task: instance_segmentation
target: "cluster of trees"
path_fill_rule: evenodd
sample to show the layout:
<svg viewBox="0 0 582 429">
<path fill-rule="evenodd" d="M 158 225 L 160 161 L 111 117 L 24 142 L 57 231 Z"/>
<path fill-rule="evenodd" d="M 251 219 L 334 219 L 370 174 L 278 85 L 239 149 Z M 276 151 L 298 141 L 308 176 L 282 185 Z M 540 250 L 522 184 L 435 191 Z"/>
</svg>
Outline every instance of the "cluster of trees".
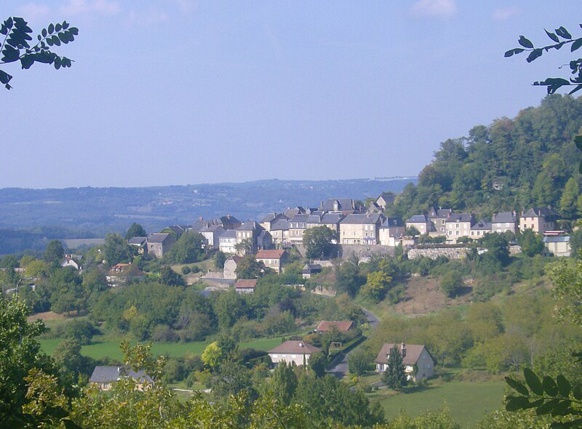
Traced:
<svg viewBox="0 0 582 429">
<path fill-rule="evenodd" d="M 152 427 L 190 428 L 201 427 L 274 428 L 314 428 L 327 427 L 393 429 L 403 429 L 440 421 L 443 428 L 458 428 L 447 411 L 427 414 L 414 419 L 403 414 L 392 422 L 385 422 L 379 403 L 372 404 L 361 389 L 351 387 L 332 376 L 320 377 L 304 368 L 279 365 L 271 375 L 265 365 L 256 360 L 248 366 L 230 358 L 237 354 L 227 340 L 221 342 L 223 359 L 213 369 L 208 382 L 213 392 L 209 399 L 198 393 L 186 401 L 179 400 L 164 382 L 163 375 L 166 359 L 152 357 L 148 346 L 121 344 L 125 355 L 124 364 L 132 368 L 145 370 L 154 381 L 138 389 L 136 380 L 120 379 L 114 385 L 112 392 L 100 392 L 90 387 L 80 386 L 60 371 L 56 362 L 41 352 L 37 338 L 45 329 L 40 321 L 30 325 L 26 320 L 28 311 L 23 301 L 1 299 L 0 304 L 0 352 L 3 364 L 0 368 L 0 375 L 3 381 L 0 391 L 0 427 L 89 428 Z"/>
<path fill-rule="evenodd" d="M 388 213 L 407 218 L 414 214 L 426 213 L 430 207 L 450 207 L 456 211 L 469 210 L 478 211 L 484 218 L 500 211 L 523 210 L 533 206 L 553 206 L 567 219 L 575 219 L 582 215 L 582 199 L 580 195 L 582 176 L 578 171 L 578 159 L 574 136 L 582 131 L 582 99 L 555 94 L 546 96 L 539 107 L 523 109 L 515 119 L 502 118 L 495 121 L 489 126 L 478 125 L 472 128 L 466 137 L 446 140 L 435 153 L 433 162 L 421 171 L 417 185 L 409 184 L 397 198 Z"/>
<path fill-rule="evenodd" d="M 381 321 L 377 329 L 366 344 L 372 355 L 377 352 L 386 341 L 397 343 L 405 341 L 411 344 L 425 344 L 430 352 L 441 367 L 459 367 L 478 370 L 484 370 L 494 374 L 509 371 L 518 371 L 527 366 L 554 374 L 558 371 L 576 381 L 582 381 L 579 372 L 579 365 L 571 356 L 582 339 L 582 332 L 577 326 L 556 324 L 552 316 L 555 304 L 550 295 L 546 294 L 541 296 L 519 295 L 510 297 L 501 304 L 490 302 L 473 303 L 463 314 L 456 310 L 448 310 L 435 315 L 412 319 L 389 318 Z"/>
</svg>

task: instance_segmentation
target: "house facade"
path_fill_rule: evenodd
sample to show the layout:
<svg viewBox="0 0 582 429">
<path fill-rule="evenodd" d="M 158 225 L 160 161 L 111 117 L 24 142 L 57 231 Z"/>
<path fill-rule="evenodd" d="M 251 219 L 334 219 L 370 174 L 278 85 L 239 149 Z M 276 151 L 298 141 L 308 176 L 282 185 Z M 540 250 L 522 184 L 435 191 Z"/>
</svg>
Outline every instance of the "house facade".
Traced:
<svg viewBox="0 0 582 429">
<path fill-rule="evenodd" d="M 447 241 L 450 242 L 456 243 L 457 240 L 462 237 L 470 237 L 471 228 L 475 224 L 475 220 L 473 214 L 465 213 L 452 213 L 445 222 Z"/>
<path fill-rule="evenodd" d="M 153 233 L 148 236 L 147 243 L 147 250 L 148 254 L 155 256 L 157 258 L 162 258 L 171 248 L 175 244 L 176 240 L 173 234 L 169 233 Z"/>
<path fill-rule="evenodd" d="M 559 213 L 548 207 L 534 207 L 529 209 L 520 216 L 519 224 L 519 228 L 521 232 L 525 231 L 527 229 L 532 229 L 535 233 L 543 234 L 547 231 L 556 230 L 556 222 L 559 217 Z"/>
<path fill-rule="evenodd" d="M 426 215 L 423 214 L 419 215 L 413 215 L 406 221 L 405 225 L 406 229 L 413 228 L 419 231 L 420 235 L 428 234 L 433 231 L 433 225 Z"/>
<path fill-rule="evenodd" d="M 307 366 L 311 355 L 318 352 L 321 352 L 321 349 L 310 344 L 300 341 L 294 341 L 290 340 L 281 344 L 268 352 L 271 359 L 274 364 L 285 362 L 288 364 L 294 364 L 298 366 Z"/>
<path fill-rule="evenodd" d="M 407 345 L 403 343 L 395 346 L 401 355 L 407 378 L 417 382 L 433 376 L 435 363 L 434 359 L 430 354 L 424 345 Z M 385 343 L 382 347 L 375 360 L 377 372 L 385 372 L 387 368 L 391 350 L 394 348 L 395 344 L 391 343 Z"/>
<path fill-rule="evenodd" d="M 262 262 L 266 268 L 269 268 L 273 270 L 278 274 L 282 272 L 282 268 L 285 258 L 287 254 L 285 250 L 259 250 L 255 256 L 256 260 Z"/>
<path fill-rule="evenodd" d="M 375 245 L 379 243 L 379 230 L 385 218 L 382 214 L 350 214 L 340 221 L 340 235 L 339 240 L 340 244 L 344 244 L 348 245 L 353 244 Z"/>
<path fill-rule="evenodd" d="M 516 235 L 517 229 L 517 220 L 515 212 L 500 212 L 493 214 L 491 221 L 491 231 L 498 233 L 511 232 Z"/>
<path fill-rule="evenodd" d="M 379 229 L 379 244 L 394 247 L 400 243 L 403 236 L 405 232 L 405 226 L 402 219 L 394 217 L 388 217 L 382 224 Z"/>
</svg>

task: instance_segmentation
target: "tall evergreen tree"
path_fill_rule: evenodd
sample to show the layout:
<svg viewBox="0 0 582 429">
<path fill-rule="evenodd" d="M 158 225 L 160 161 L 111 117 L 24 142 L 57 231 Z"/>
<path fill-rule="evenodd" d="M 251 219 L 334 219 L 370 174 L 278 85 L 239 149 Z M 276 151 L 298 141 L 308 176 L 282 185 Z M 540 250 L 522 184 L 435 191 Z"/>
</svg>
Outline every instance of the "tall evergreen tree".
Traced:
<svg viewBox="0 0 582 429">
<path fill-rule="evenodd" d="M 407 385 L 407 378 L 403 362 L 403 357 L 395 344 L 391 350 L 388 358 L 387 367 L 382 379 L 387 386 L 392 389 L 398 390 Z"/>
</svg>

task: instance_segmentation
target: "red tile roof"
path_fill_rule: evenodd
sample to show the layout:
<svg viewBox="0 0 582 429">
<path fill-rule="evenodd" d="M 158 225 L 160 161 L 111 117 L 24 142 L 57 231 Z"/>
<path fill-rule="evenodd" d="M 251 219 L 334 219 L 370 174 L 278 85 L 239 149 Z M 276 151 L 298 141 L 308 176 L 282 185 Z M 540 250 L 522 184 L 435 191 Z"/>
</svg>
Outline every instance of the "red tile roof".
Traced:
<svg viewBox="0 0 582 429">
<path fill-rule="evenodd" d="M 259 250 L 254 258 L 259 259 L 280 259 L 284 256 L 285 250 Z"/>
<path fill-rule="evenodd" d="M 235 288 L 239 289 L 242 288 L 250 289 L 251 288 L 255 288 L 257 283 L 257 279 L 239 279 L 235 284 Z"/>
</svg>

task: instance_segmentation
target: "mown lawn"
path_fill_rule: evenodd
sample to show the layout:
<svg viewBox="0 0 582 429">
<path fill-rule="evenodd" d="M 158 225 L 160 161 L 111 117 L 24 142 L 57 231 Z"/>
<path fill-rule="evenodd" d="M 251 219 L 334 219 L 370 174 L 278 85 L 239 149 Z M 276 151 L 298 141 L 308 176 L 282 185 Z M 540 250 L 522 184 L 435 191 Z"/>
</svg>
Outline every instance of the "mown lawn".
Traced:
<svg viewBox="0 0 582 429">
<path fill-rule="evenodd" d="M 464 428 L 472 428 L 487 412 L 501 408 L 505 382 L 499 381 L 477 382 L 467 382 L 451 381 L 430 386 L 425 390 L 403 394 L 392 394 L 386 390 L 380 390 L 371 394 L 370 399 L 378 402 L 382 405 L 387 419 L 394 419 L 402 410 L 413 418 L 427 411 L 437 411 L 447 406 L 455 420 Z"/>
<path fill-rule="evenodd" d="M 201 354 L 209 342 L 177 343 L 164 343 L 154 342 L 152 345 L 152 351 L 154 355 L 166 355 L 172 357 L 180 357 L 189 354 Z M 103 340 L 98 336 L 93 338 L 93 343 L 82 347 L 81 353 L 86 356 L 96 359 L 107 357 L 120 361 L 123 357 L 119 346 L 121 341 L 109 341 Z M 281 337 L 275 338 L 261 339 L 240 343 L 239 349 L 252 348 L 259 350 L 270 350 L 281 343 Z M 56 347 L 62 340 L 60 339 L 40 339 L 42 349 L 45 353 L 52 355 Z"/>
</svg>

